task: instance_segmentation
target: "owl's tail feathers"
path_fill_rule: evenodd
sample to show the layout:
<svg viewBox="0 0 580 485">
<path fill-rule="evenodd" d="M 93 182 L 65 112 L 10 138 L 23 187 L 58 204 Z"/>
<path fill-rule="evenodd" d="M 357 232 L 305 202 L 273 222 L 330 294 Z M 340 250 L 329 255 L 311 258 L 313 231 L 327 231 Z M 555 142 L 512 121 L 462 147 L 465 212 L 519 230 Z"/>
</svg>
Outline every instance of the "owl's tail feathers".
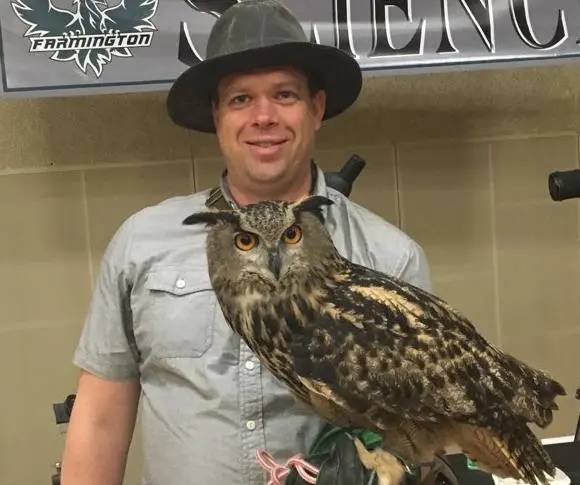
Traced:
<svg viewBox="0 0 580 485">
<path fill-rule="evenodd" d="M 511 478 L 515 480 L 522 480 L 531 485 L 549 485 L 549 476 L 553 477 L 556 472 L 555 466 L 540 441 L 523 421 L 512 421 L 502 433 L 471 425 L 459 424 L 452 433 L 456 442 L 462 450 L 476 465 L 480 469 L 501 478 Z"/>
<path fill-rule="evenodd" d="M 522 362 L 510 355 L 506 355 L 508 371 L 518 378 L 518 384 L 511 404 L 513 412 L 528 422 L 532 422 L 542 428 L 546 428 L 553 421 L 553 411 L 558 410 L 559 406 L 555 401 L 558 396 L 565 396 L 566 392 L 563 386 L 549 375 Z"/>
</svg>

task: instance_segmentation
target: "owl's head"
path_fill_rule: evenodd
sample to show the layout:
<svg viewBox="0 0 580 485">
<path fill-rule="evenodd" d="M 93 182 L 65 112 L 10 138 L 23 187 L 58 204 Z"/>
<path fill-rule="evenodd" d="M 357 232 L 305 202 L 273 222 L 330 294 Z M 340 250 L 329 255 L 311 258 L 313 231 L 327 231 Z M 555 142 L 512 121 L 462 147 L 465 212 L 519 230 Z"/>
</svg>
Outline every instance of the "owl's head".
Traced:
<svg viewBox="0 0 580 485">
<path fill-rule="evenodd" d="M 327 264 L 335 259 L 336 251 L 329 233 L 324 225 L 322 206 L 333 204 L 331 200 L 322 196 L 311 196 L 298 202 L 265 201 L 245 206 L 237 210 L 211 210 L 191 214 L 182 223 L 186 225 L 204 223 L 210 227 L 206 242 L 209 270 L 213 281 L 232 284 L 249 280 L 255 283 L 263 282 L 270 286 L 277 286 L 285 281 L 307 279 L 324 270 Z"/>
</svg>

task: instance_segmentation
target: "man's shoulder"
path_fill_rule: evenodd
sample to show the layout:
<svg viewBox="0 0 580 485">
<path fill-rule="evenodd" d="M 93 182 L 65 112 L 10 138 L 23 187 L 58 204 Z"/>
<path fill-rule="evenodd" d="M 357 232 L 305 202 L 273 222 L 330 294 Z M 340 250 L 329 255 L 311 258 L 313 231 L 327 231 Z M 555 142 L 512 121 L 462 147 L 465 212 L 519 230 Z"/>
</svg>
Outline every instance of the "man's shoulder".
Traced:
<svg viewBox="0 0 580 485">
<path fill-rule="evenodd" d="M 368 240 L 380 245 L 382 249 L 389 246 L 396 248 L 414 248 L 419 244 L 403 230 L 393 223 L 387 220 L 376 213 L 348 198 L 336 190 L 329 188 L 328 192 L 329 196 L 334 202 L 338 210 L 346 215 L 350 223 L 355 225 L 354 227 L 362 232 Z"/>
<path fill-rule="evenodd" d="M 401 278 L 425 288 L 431 288 L 429 266 L 423 249 L 419 243 L 401 228 L 365 207 L 348 198 L 332 188 L 328 188 L 328 196 L 333 202 L 335 216 L 340 223 L 340 231 L 347 232 L 343 237 L 357 242 L 361 252 L 368 261 L 362 264 L 370 264 L 375 268 Z"/>
<path fill-rule="evenodd" d="M 169 236 L 176 232 L 181 232 L 186 228 L 180 223 L 189 215 L 194 212 L 204 209 L 206 200 L 209 194 L 210 189 L 195 192 L 190 194 L 178 195 L 164 199 L 156 203 L 144 207 L 128 215 L 122 221 L 118 229 L 118 233 L 126 235 L 132 239 L 139 239 L 152 234 Z"/>
<path fill-rule="evenodd" d="M 191 228 L 182 224 L 183 220 L 191 214 L 204 209 L 206 200 L 209 194 L 209 189 L 189 194 L 170 197 L 140 209 L 127 216 L 119 225 L 109 244 L 108 252 L 112 254 L 121 254 L 123 258 L 136 263 L 152 259 L 156 260 L 169 253 L 173 254 L 186 244 L 190 244 L 192 248 L 201 244 L 201 238 L 204 234 L 203 228 Z"/>
<path fill-rule="evenodd" d="M 181 217 L 184 218 L 194 212 L 205 208 L 205 203 L 209 194 L 210 189 L 206 189 L 190 194 L 173 196 L 160 201 L 159 202 L 145 207 L 133 213 L 130 217 L 137 226 L 144 225 L 149 225 L 152 221 L 164 223 L 163 221 L 170 224 L 174 224 L 175 220 Z"/>
</svg>

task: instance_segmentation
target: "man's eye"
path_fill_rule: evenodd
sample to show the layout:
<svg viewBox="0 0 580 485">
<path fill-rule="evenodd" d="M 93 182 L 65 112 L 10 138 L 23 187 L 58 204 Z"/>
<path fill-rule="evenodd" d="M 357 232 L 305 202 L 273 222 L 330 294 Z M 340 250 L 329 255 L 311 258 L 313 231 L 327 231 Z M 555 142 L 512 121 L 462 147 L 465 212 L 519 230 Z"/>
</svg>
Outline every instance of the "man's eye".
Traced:
<svg viewBox="0 0 580 485">
<path fill-rule="evenodd" d="M 234 97 L 233 97 L 230 102 L 232 104 L 242 104 L 248 101 L 249 97 L 250 96 L 244 95 L 239 95 Z"/>
</svg>

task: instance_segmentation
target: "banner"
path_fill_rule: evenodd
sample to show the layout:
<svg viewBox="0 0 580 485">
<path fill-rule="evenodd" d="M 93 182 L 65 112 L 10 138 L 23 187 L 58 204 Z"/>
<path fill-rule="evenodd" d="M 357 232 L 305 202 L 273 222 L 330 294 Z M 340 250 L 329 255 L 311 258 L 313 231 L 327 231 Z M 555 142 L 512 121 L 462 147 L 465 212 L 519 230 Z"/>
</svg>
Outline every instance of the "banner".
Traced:
<svg viewBox="0 0 580 485">
<path fill-rule="evenodd" d="M 237 0 L 1 0 L 0 5 L 0 33 L 1 91 L 3 96 L 47 96 L 166 89 L 188 65 L 203 60 L 209 30 L 220 14 Z M 282 0 L 299 19 L 312 42 L 335 46 L 354 56 L 367 76 L 409 71 L 426 72 L 444 69 L 470 69 L 475 67 L 563 60 L 580 56 L 580 1 L 573 0 Z"/>
</svg>

